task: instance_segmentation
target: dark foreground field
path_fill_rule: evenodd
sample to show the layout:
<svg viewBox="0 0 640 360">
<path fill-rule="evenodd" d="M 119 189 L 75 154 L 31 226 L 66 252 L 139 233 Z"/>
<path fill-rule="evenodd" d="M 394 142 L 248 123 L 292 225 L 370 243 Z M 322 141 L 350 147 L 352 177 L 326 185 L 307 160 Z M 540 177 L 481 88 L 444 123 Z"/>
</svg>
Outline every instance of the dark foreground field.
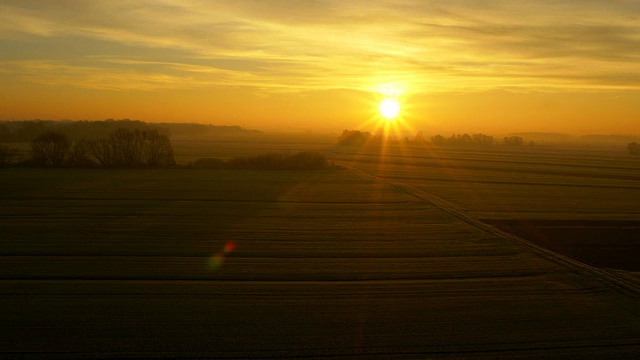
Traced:
<svg viewBox="0 0 640 360">
<path fill-rule="evenodd" d="M 614 156 L 569 152 L 564 154 L 460 151 L 430 152 L 424 149 L 366 150 L 334 148 L 330 154 L 347 169 L 314 172 L 207 170 L 184 169 L 160 170 L 4 169 L 0 171 L 0 325 L 0 357 L 269 358 L 296 357 L 519 358 L 636 358 L 640 350 L 640 298 L 634 272 L 621 277 L 606 269 L 591 267 L 544 249 L 514 235 L 513 221 L 569 221 L 625 221 L 636 225 L 640 218 L 637 164 Z"/>
</svg>

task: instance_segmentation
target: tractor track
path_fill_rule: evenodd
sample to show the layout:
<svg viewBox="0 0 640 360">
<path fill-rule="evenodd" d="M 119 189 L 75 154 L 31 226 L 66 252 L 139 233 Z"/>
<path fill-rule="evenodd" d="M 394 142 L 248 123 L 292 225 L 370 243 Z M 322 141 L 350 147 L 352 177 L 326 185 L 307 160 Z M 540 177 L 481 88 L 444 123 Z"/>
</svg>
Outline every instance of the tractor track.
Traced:
<svg viewBox="0 0 640 360">
<path fill-rule="evenodd" d="M 471 216 L 464 210 L 458 206 L 448 201 L 410 185 L 379 177 L 370 174 L 364 171 L 347 164 L 339 163 L 339 164 L 358 176 L 366 178 L 392 187 L 422 201 L 433 205 L 456 217 L 464 222 L 477 228 L 488 234 L 499 237 L 524 246 L 532 250 L 539 255 L 553 262 L 588 274 L 613 287 L 626 295 L 634 297 L 640 297 L 640 283 L 605 270 L 591 266 L 550 250 L 528 240 L 488 224 Z"/>
</svg>

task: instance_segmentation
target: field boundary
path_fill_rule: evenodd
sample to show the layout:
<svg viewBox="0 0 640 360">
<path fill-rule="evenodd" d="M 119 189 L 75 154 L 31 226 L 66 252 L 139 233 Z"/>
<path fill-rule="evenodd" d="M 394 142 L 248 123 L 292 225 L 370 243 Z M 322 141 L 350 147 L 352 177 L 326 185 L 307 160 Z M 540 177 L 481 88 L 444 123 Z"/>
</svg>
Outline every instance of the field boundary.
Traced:
<svg viewBox="0 0 640 360">
<path fill-rule="evenodd" d="M 424 202 L 434 205 L 468 224 L 473 226 L 491 235 L 503 238 L 524 246 L 532 250 L 543 257 L 558 264 L 570 267 L 590 274 L 619 290 L 626 295 L 630 295 L 636 297 L 640 296 L 640 283 L 636 282 L 630 280 L 602 269 L 596 268 L 550 250 L 528 240 L 495 227 L 471 216 L 464 210 L 458 206 L 448 201 L 410 185 L 396 182 L 375 176 L 365 172 L 350 165 L 339 163 L 344 167 L 355 174 L 387 185 L 418 199 Z"/>
</svg>

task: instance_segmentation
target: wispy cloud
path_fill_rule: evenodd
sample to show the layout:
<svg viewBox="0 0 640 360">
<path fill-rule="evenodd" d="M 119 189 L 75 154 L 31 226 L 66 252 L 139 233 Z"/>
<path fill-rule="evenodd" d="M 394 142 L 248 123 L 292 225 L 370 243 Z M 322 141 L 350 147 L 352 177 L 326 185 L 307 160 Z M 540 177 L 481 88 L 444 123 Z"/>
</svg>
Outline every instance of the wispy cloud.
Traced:
<svg viewBox="0 0 640 360">
<path fill-rule="evenodd" d="M 507 88 L 559 90 L 580 88 L 625 89 L 640 87 L 637 75 L 640 70 L 640 5 L 632 1 L 552 1 L 518 2 L 502 0 L 466 1 L 419 1 L 415 0 L 364 2 L 358 0 L 294 1 L 206 1 L 196 0 L 86 1 L 74 0 L 47 2 L 28 0 L 0 1 L 0 43 L 22 44 L 25 48 L 64 41 L 107 43 L 104 48 L 94 47 L 66 59 L 59 53 L 34 58 L 29 52 L 13 54 L 11 59 L 4 58 L 3 67 L 28 81 L 93 88 L 146 90 L 234 85 L 281 91 L 336 88 L 369 89 L 381 82 L 398 81 L 417 91 L 457 90 L 466 91 Z M 133 55 L 131 49 L 148 49 Z"/>
</svg>

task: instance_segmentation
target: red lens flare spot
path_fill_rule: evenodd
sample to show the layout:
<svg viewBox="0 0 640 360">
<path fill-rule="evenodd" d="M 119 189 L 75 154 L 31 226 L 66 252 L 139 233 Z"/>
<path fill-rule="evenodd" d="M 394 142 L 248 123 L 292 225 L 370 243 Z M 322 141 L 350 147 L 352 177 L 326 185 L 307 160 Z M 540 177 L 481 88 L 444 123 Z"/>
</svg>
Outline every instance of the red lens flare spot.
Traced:
<svg viewBox="0 0 640 360">
<path fill-rule="evenodd" d="M 229 253 L 233 251 L 236 247 L 236 243 L 232 241 L 228 241 L 230 242 L 227 242 L 224 248 L 224 252 L 227 253 Z"/>
</svg>

